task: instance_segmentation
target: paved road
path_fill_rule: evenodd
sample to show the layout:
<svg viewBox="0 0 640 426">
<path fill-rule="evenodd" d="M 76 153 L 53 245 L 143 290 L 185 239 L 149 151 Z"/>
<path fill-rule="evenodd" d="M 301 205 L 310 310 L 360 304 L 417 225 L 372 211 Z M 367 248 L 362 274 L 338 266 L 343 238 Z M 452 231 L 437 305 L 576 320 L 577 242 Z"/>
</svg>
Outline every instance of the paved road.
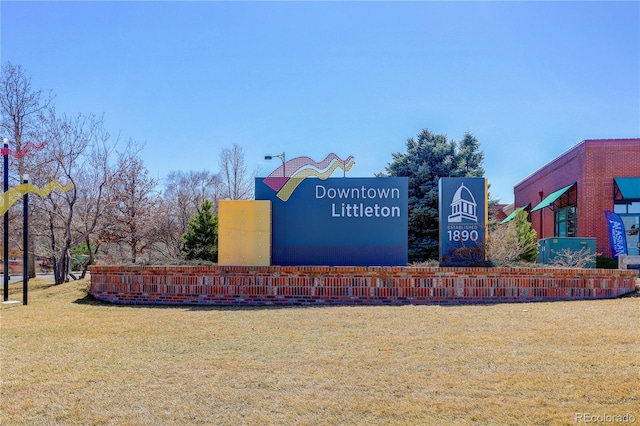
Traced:
<svg viewBox="0 0 640 426">
<path fill-rule="evenodd" d="M 23 280 L 23 274 L 16 275 L 10 274 L 9 277 L 10 277 L 9 284 L 21 283 Z M 53 274 L 36 274 L 36 278 L 40 279 L 51 280 L 53 283 L 55 280 Z M 0 273 L 0 287 L 4 282 L 4 278 L 2 273 Z M 77 272 L 79 273 L 74 273 L 78 278 L 81 273 Z M 86 278 L 91 275 L 87 272 Z"/>
</svg>

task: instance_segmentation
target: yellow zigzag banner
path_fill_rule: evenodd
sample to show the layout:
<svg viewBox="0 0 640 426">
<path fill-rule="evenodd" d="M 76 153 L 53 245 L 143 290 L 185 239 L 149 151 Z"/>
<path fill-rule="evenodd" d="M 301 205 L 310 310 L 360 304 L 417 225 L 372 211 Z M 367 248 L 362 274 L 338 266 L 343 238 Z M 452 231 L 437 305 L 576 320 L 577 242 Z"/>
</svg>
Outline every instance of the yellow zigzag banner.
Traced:
<svg viewBox="0 0 640 426">
<path fill-rule="evenodd" d="M 41 196 L 45 196 L 51 193 L 56 188 L 58 188 L 65 192 L 69 191 L 74 185 L 70 183 L 65 186 L 63 186 L 56 181 L 50 181 L 45 187 L 41 188 L 29 183 L 17 185 L 4 192 L 0 200 L 0 214 L 2 215 L 17 201 L 24 195 L 28 193 L 35 193 Z"/>
</svg>

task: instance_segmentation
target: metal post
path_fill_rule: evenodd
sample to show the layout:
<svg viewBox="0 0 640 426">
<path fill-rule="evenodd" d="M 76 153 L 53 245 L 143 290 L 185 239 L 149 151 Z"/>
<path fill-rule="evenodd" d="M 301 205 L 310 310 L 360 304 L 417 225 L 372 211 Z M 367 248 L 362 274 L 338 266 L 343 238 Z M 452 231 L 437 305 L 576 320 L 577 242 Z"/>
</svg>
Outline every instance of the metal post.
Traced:
<svg viewBox="0 0 640 426">
<path fill-rule="evenodd" d="M 540 235 L 538 239 L 543 239 L 544 237 L 544 227 L 543 214 L 544 208 L 543 208 L 541 209 L 540 210 Z M 544 192 L 540 191 L 539 193 L 540 199 L 541 202 L 543 200 Z"/>
<path fill-rule="evenodd" d="M 283 177 L 286 177 L 286 161 L 285 152 L 281 153 L 283 154 L 275 155 L 276 156 L 267 155 L 263 158 L 266 160 L 270 160 L 275 157 L 276 158 L 280 158 L 283 164 Z"/>
<path fill-rule="evenodd" d="M 4 237 L 3 241 L 4 265 L 3 277 L 4 283 L 3 289 L 4 301 L 8 301 L 9 283 L 9 244 L 8 240 L 9 228 L 9 214 L 7 209 L 4 214 Z M 3 191 L 5 194 L 8 190 L 8 141 L 5 137 L 4 141 L 2 154 L 3 156 Z"/>
<path fill-rule="evenodd" d="M 25 192 L 23 199 L 23 268 L 23 305 L 28 305 L 28 281 L 29 277 L 28 270 L 28 244 L 28 192 Z M 27 185 L 29 176 L 26 173 L 23 178 L 23 183 Z"/>
</svg>

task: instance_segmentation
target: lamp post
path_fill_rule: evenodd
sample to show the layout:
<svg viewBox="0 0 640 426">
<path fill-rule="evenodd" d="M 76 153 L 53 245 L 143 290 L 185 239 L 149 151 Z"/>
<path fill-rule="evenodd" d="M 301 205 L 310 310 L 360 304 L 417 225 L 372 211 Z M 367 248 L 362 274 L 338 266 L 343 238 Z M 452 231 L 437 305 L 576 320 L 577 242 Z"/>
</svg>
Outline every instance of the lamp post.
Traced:
<svg viewBox="0 0 640 426">
<path fill-rule="evenodd" d="M 28 234 L 28 203 L 29 199 L 28 192 L 25 192 L 23 199 L 23 305 L 28 305 L 28 298 L 27 300 L 28 293 L 28 280 L 29 276 L 28 269 L 28 261 L 29 257 L 28 252 L 29 247 Z M 29 175 L 25 174 L 23 177 L 23 184 L 29 184 Z"/>
<path fill-rule="evenodd" d="M 4 282 L 3 291 L 3 300 L 8 302 L 9 280 L 9 250 L 8 235 L 9 221 L 8 208 L 4 215 L 4 226 L 3 253 L 4 262 L 3 278 Z M 3 148 L 2 152 L 3 160 L 3 190 L 5 194 L 8 190 L 8 138 L 3 138 Z"/>
<path fill-rule="evenodd" d="M 266 160 L 270 160 L 273 158 L 280 158 L 283 164 L 283 177 L 286 177 L 286 172 L 285 167 L 286 169 L 285 162 L 286 164 L 285 156 L 285 152 L 282 153 L 282 154 L 271 156 L 272 155 L 267 155 L 263 158 Z"/>
<path fill-rule="evenodd" d="M 544 234 L 544 230 L 543 213 L 544 208 L 542 209 L 540 209 L 540 238 L 538 239 L 542 239 Z M 544 192 L 543 191 L 539 191 L 540 201 L 542 202 L 544 194 Z"/>
</svg>

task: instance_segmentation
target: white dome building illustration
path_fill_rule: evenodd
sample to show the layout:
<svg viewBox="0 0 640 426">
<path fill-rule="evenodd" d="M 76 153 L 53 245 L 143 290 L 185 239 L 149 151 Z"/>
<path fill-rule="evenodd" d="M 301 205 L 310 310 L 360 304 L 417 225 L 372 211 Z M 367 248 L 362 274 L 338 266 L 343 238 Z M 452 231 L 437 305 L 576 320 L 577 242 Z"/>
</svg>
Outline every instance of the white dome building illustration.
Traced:
<svg viewBox="0 0 640 426">
<path fill-rule="evenodd" d="M 465 219 L 471 222 L 477 222 L 477 204 L 470 190 L 462 183 L 455 193 L 450 204 L 452 213 L 448 217 L 448 222 L 461 222 Z"/>
</svg>

